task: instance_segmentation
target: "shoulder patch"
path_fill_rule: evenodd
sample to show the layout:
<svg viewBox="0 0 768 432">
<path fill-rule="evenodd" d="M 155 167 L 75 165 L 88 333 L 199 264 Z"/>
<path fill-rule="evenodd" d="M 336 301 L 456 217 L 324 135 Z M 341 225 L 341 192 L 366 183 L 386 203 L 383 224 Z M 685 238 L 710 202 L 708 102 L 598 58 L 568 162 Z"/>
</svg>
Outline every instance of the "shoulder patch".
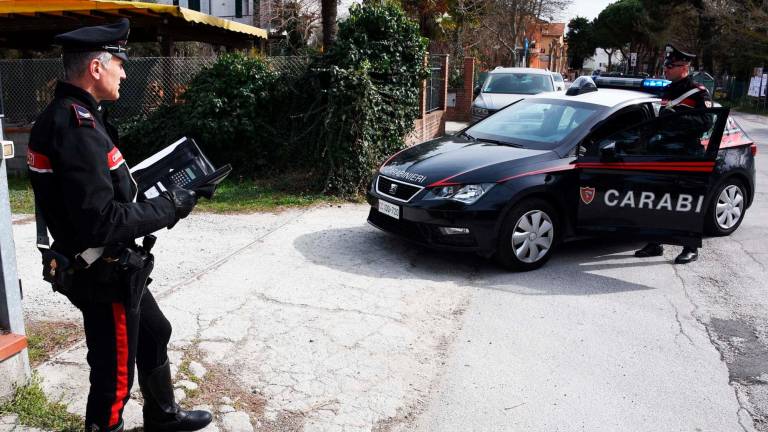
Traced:
<svg viewBox="0 0 768 432">
<path fill-rule="evenodd" d="M 76 122 L 78 127 L 88 127 L 95 128 L 95 120 L 93 116 L 88 109 L 80 105 L 76 104 L 72 104 L 71 106 L 74 112 Z"/>
<path fill-rule="evenodd" d="M 107 163 L 110 170 L 114 170 L 118 168 L 125 163 L 124 159 L 121 153 L 117 147 L 113 147 L 107 154 Z"/>
</svg>

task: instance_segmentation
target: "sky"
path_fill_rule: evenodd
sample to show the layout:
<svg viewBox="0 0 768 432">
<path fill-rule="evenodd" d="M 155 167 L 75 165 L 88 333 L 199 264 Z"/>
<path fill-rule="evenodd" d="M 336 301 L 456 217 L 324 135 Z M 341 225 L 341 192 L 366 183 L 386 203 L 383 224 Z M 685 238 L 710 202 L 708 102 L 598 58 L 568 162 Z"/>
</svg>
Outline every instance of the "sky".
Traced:
<svg viewBox="0 0 768 432">
<path fill-rule="evenodd" d="M 603 9 L 611 3 L 615 2 L 617 0 L 573 0 L 571 5 L 561 17 L 556 17 L 556 19 L 566 23 L 577 16 L 585 17 L 590 20 L 595 19 Z"/>
<path fill-rule="evenodd" d="M 556 21 L 563 22 L 567 22 L 578 15 L 592 20 L 609 4 L 617 0 L 572 0 L 571 6 L 559 17 L 554 17 Z M 341 0 L 339 9 L 340 15 L 346 15 L 346 9 L 353 3 L 359 3 L 361 0 Z"/>
</svg>

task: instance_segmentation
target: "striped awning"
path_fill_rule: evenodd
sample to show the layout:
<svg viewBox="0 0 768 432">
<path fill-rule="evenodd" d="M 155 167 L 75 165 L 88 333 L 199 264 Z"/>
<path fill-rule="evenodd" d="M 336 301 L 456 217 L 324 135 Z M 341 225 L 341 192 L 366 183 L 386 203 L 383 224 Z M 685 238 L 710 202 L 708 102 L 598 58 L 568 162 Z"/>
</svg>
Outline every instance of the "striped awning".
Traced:
<svg viewBox="0 0 768 432">
<path fill-rule="evenodd" d="M 243 46 L 257 39 L 267 39 L 267 32 L 263 29 L 238 22 L 213 16 L 177 6 L 142 2 L 97 0 L 50 0 L 46 1 L 24 0 L 0 0 L 0 45 L 5 46 L 20 45 L 18 47 L 50 45 L 53 35 L 86 25 L 97 25 L 116 21 L 121 18 L 129 18 L 131 22 L 131 42 L 155 42 L 165 38 L 174 41 L 197 41 L 232 46 Z"/>
</svg>

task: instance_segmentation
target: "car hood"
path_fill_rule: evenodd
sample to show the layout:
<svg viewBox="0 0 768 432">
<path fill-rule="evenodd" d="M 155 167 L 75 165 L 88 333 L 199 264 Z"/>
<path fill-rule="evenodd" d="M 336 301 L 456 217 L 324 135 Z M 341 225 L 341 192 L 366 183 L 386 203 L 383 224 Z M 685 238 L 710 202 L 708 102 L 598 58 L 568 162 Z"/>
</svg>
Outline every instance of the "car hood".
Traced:
<svg viewBox="0 0 768 432">
<path fill-rule="evenodd" d="M 474 104 L 475 106 L 491 110 L 499 110 L 507 106 L 531 95 L 527 94 L 513 94 L 491 93 L 482 93 L 475 99 Z"/>
<path fill-rule="evenodd" d="M 442 182 L 471 183 L 485 183 L 496 182 L 510 175 L 524 170 L 526 166 L 535 166 L 542 162 L 560 158 L 554 151 L 525 149 L 475 140 L 470 140 L 456 135 L 431 141 L 411 147 L 395 155 L 381 167 L 380 173 L 394 179 L 421 186 L 433 186 Z"/>
</svg>

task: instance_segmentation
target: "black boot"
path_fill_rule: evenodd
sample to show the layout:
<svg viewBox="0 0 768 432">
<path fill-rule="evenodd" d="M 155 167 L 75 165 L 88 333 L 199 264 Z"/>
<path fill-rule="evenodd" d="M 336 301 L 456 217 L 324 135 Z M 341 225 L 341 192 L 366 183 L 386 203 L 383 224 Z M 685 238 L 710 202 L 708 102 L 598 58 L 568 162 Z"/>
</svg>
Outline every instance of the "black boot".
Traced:
<svg viewBox="0 0 768 432">
<path fill-rule="evenodd" d="M 663 255 L 663 246 L 658 243 L 648 243 L 641 249 L 636 251 L 634 255 L 641 258 L 659 256 Z"/>
<path fill-rule="evenodd" d="M 85 431 L 88 432 L 99 432 L 103 430 L 103 431 L 110 432 L 123 432 L 124 430 L 124 423 L 122 419 L 119 424 L 110 429 L 101 429 L 95 424 L 90 424 L 86 423 Z"/>
<path fill-rule="evenodd" d="M 675 259 L 675 264 L 686 264 L 693 261 L 697 261 L 698 255 L 697 248 L 684 247 L 682 251 Z"/>
<path fill-rule="evenodd" d="M 167 359 L 163 365 L 145 374 L 139 372 L 139 380 L 140 388 L 144 398 L 143 414 L 144 420 L 144 432 L 194 431 L 204 428 L 213 420 L 210 412 L 200 410 L 194 411 L 183 411 L 175 401 L 169 363 Z"/>
</svg>

